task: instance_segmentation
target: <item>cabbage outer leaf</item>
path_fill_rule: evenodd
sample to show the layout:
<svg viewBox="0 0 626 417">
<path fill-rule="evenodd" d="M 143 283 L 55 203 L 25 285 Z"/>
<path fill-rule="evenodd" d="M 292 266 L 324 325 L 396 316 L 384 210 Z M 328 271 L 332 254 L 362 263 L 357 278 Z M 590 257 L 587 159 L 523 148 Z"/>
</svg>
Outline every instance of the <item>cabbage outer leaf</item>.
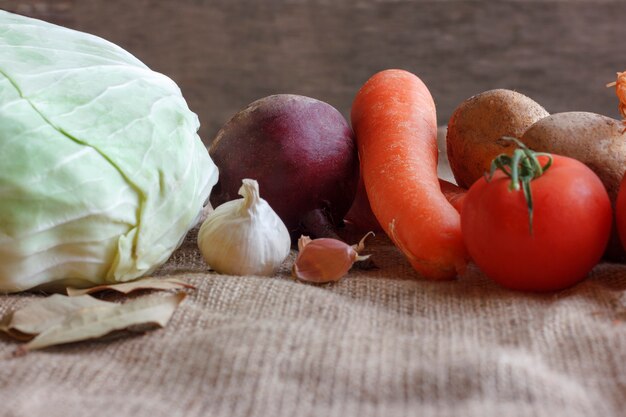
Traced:
<svg viewBox="0 0 626 417">
<path fill-rule="evenodd" d="M 95 36 L 6 12 L 0 11 L 0 291 L 18 291 L 49 284 L 86 286 L 131 280 L 151 272 L 167 260 L 193 225 L 217 180 L 217 170 L 197 133 L 198 117 L 190 111 L 177 85 L 170 78 L 151 70 L 122 48 Z"/>
</svg>

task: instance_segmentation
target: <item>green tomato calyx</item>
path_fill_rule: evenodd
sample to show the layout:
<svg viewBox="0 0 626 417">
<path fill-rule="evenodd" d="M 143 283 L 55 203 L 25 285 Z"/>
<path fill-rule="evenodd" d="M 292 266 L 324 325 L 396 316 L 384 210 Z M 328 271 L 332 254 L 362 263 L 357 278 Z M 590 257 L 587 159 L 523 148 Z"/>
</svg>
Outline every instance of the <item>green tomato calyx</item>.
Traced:
<svg viewBox="0 0 626 417">
<path fill-rule="evenodd" d="M 553 160 L 551 155 L 547 153 L 534 152 L 518 139 L 514 137 L 502 136 L 502 140 L 514 142 L 518 147 L 511 156 L 504 154 L 500 154 L 492 161 L 490 171 L 487 177 L 487 181 L 490 181 L 497 170 L 504 172 L 511 180 L 509 187 L 509 191 L 518 191 L 522 189 L 527 204 L 529 216 L 529 229 L 531 236 L 533 232 L 533 203 L 531 189 L 531 181 L 541 176 L 552 164 Z M 538 159 L 539 156 L 546 156 L 549 160 L 542 166 Z"/>
</svg>

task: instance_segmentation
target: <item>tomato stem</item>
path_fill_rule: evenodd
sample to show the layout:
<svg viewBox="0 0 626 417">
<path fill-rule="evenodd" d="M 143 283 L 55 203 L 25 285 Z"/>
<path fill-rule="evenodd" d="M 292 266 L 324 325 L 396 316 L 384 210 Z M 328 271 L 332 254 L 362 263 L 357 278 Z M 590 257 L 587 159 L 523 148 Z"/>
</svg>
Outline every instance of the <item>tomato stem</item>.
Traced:
<svg viewBox="0 0 626 417">
<path fill-rule="evenodd" d="M 498 169 L 505 173 L 511 180 L 509 187 L 509 191 L 518 191 L 522 189 L 527 204 L 529 216 L 529 229 L 531 236 L 533 233 L 533 202 L 531 190 L 531 181 L 541 176 L 552 164 L 552 158 L 550 154 L 546 153 L 534 152 L 518 139 L 513 137 L 504 136 L 502 139 L 514 142 L 518 147 L 511 156 L 504 154 L 497 156 L 492 162 L 489 174 L 487 180 L 490 181 L 494 174 Z M 538 159 L 539 156 L 548 156 L 548 161 L 542 166 Z"/>
</svg>

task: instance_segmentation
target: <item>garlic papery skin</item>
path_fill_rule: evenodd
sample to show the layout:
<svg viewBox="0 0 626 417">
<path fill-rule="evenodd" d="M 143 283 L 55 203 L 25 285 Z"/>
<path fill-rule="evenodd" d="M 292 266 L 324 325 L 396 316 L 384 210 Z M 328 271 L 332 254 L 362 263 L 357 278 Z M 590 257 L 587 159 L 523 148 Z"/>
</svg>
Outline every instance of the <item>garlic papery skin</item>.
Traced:
<svg viewBox="0 0 626 417">
<path fill-rule="evenodd" d="M 269 276 L 274 275 L 279 267 L 289 254 L 291 245 L 290 235 L 284 223 L 265 200 L 260 197 L 258 184 L 256 180 L 250 179 L 243 179 L 239 193 L 243 198 L 227 202 L 217 207 L 207 217 L 201 225 L 198 236 L 198 246 L 203 257 L 207 264 L 218 273 L 230 275 L 258 275 Z"/>
</svg>

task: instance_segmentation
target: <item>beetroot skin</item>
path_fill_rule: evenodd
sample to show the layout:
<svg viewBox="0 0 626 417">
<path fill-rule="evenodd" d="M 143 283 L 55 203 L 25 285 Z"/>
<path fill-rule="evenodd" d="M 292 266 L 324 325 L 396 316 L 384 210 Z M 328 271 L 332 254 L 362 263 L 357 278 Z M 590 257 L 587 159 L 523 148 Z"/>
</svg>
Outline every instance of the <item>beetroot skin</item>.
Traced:
<svg viewBox="0 0 626 417">
<path fill-rule="evenodd" d="M 343 116 L 332 106 L 322 101 L 299 95 L 280 94 L 266 97 L 253 102 L 230 119 L 218 133 L 209 149 L 210 156 L 219 168 L 219 181 L 209 199 L 214 207 L 227 201 L 239 198 L 238 191 L 244 177 L 258 180 L 261 197 L 265 199 L 281 218 L 295 240 L 301 234 L 308 234 L 314 237 L 334 237 L 333 228 L 343 224 L 343 219 L 354 199 L 359 176 L 358 158 L 353 131 Z"/>
</svg>

